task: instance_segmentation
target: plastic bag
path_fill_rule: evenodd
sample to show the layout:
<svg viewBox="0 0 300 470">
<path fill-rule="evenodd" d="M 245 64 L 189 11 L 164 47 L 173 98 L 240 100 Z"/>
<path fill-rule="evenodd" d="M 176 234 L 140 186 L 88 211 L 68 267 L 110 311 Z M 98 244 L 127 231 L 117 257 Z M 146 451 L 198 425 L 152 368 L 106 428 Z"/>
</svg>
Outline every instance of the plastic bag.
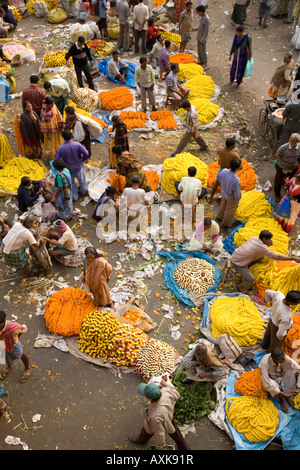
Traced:
<svg viewBox="0 0 300 470">
<path fill-rule="evenodd" d="M 300 28 L 297 24 L 296 27 L 295 32 L 291 40 L 292 45 L 297 49 L 300 49 Z"/>
<path fill-rule="evenodd" d="M 249 60 L 248 59 L 246 66 L 244 74 L 244 77 L 247 77 L 252 75 L 253 69 L 254 60 L 253 58 Z"/>
<path fill-rule="evenodd" d="M 35 16 L 38 17 L 44 17 L 48 15 L 49 13 L 48 7 L 44 1 L 36 1 L 35 3 L 34 1 Z"/>
<path fill-rule="evenodd" d="M 7 361 L 6 363 L 6 350 L 4 341 L 0 340 L 0 364 L 6 365 Z"/>
<path fill-rule="evenodd" d="M 103 130 L 102 126 L 98 123 L 92 119 L 86 116 L 82 115 L 80 115 L 80 121 L 86 125 L 87 125 L 89 133 L 90 133 L 91 137 L 97 138 L 102 134 Z"/>
<path fill-rule="evenodd" d="M 46 18 L 49 23 L 56 24 L 62 23 L 64 21 L 68 18 L 68 14 L 61 8 L 55 8 L 48 14 Z"/>
<path fill-rule="evenodd" d="M 289 197 L 285 197 L 279 205 L 276 214 L 277 216 L 290 219 L 290 199 Z"/>
<path fill-rule="evenodd" d="M 75 141 L 80 142 L 81 142 L 84 140 L 85 136 L 85 131 L 83 125 L 81 121 L 77 121 L 74 127 L 73 133 L 73 137 Z"/>
<path fill-rule="evenodd" d="M 23 54 L 22 55 L 22 61 L 30 63 L 31 62 L 35 62 L 36 60 L 36 55 L 34 50 L 30 48 L 26 50 L 25 50 Z"/>
<path fill-rule="evenodd" d="M 127 304 L 119 306 L 115 312 L 120 321 L 124 323 L 128 323 L 141 330 L 144 332 L 147 332 L 155 328 L 157 324 L 153 322 L 151 318 L 142 310 L 129 303 L 127 303 Z M 135 312 L 141 316 L 140 320 L 136 322 L 133 322 L 123 316 L 127 313 L 126 312 L 130 311 L 130 310 Z"/>
</svg>

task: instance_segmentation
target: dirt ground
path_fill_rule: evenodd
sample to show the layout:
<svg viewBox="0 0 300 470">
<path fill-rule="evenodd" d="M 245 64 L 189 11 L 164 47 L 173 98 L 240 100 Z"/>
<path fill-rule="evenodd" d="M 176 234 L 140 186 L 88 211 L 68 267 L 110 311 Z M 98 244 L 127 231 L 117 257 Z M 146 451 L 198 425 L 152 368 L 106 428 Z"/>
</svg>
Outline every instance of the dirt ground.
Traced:
<svg viewBox="0 0 300 470">
<path fill-rule="evenodd" d="M 3 417 L 0 422 L 0 450 L 21 450 L 23 445 L 10 446 L 4 442 L 8 435 L 17 437 L 32 450 L 136 450 L 141 448 L 127 440 L 128 433 L 140 430 L 144 415 L 144 403 L 137 391 L 137 386 L 141 381 L 140 377 L 132 373 L 115 376 L 109 371 L 76 358 L 55 348 L 35 348 L 34 343 L 38 334 L 48 334 L 43 315 L 36 315 L 36 305 L 30 294 L 45 292 L 45 285 L 33 285 L 29 282 L 23 282 L 1 262 L 0 289 L 2 297 L 1 308 L 7 312 L 7 316 L 27 325 L 28 333 L 21 339 L 25 352 L 29 354 L 32 371 L 30 380 L 24 384 L 20 384 L 21 362 L 16 363 L 3 385 L 10 395 L 11 422 L 6 422 Z M 235 30 L 230 23 L 231 3 L 224 0 L 210 2 L 208 12 L 211 19 L 210 35 L 208 43 L 209 73 L 222 91 L 216 103 L 225 110 L 223 118 L 214 129 L 202 133 L 211 150 L 203 158 L 208 164 L 216 158 L 216 149 L 223 144 L 227 136 L 238 131 L 242 137 L 238 145 L 240 154 L 253 164 L 261 185 L 274 178 L 274 157 L 265 141 L 258 134 L 258 115 L 267 96 L 268 85 L 273 72 L 280 62 L 285 52 L 291 49 L 292 26 L 283 24 L 283 19 L 270 19 L 268 28 L 262 29 L 257 26 L 258 1 L 251 1 L 247 17 L 247 31 L 252 37 L 253 43 L 254 71 L 252 77 L 245 80 L 239 89 L 228 86 L 230 67 L 228 57 Z M 227 434 L 216 427 L 205 417 L 195 425 L 196 432 L 187 434 L 187 440 L 192 450 L 234 450 L 234 444 Z M 131 133 L 130 140 L 136 153 L 144 163 L 161 163 L 177 145 L 179 133 L 163 136 L 158 133 L 150 143 Z M 145 280 L 149 291 L 142 300 L 150 316 L 166 302 L 170 304 L 173 300 L 164 284 L 162 273 L 158 272 L 150 279 Z M 90 216 L 80 225 L 76 224 L 76 233 L 87 237 L 96 247 L 104 249 L 111 264 L 115 267 L 118 260 L 118 252 L 126 251 L 123 243 L 100 244 L 90 220 L 93 208 L 91 203 L 82 210 Z M 189 320 L 180 320 L 183 335 L 176 342 L 170 335 L 171 323 L 160 313 L 155 319 L 160 326 L 149 335 L 173 344 L 180 353 L 184 353 L 184 339 L 189 334 L 199 335 Z M 37 53 L 37 61 L 33 64 L 20 66 L 17 70 L 17 94 L 28 85 L 30 73 L 38 71 L 41 60 L 52 39 L 43 40 L 37 37 L 31 42 Z M 15 97 L 2 107 L 0 118 L 3 132 L 8 138 L 13 151 L 17 154 L 12 118 L 21 110 L 21 100 Z M 61 277 L 71 285 L 77 284 L 75 278 L 81 274 L 80 269 L 65 267 L 56 263 L 53 276 L 57 281 Z M 44 20 L 30 16 L 23 19 L 18 28 L 26 28 L 22 33 L 35 35 L 42 30 L 32 28 L 37 25 L 45 25 L 54 31 L 55 27 Z M 108 148 L 110 139 L 106 137 L 105 144 L 93 143 L 92 158 L 103 165 L 107 162 Z M 130 275 L 130 269 L 144 260 L 138 256 L 124 265 L 123 277 Z M 15 211 L 1 199 L 0 208 L 13 217 Z M 32 417 L 37 414 L 42 415 L 37 429 L 33 429 Z M 211 207 L 206 204 L 206 211 L 215 214 L 218 206 L 216 201 Z M 188 309 L 176 302 L 173 309 L 181 308 L 183 319 Z M 279 441 L 266 448 L 274 450 L 282 449 Z M 109 285 L 113 286 L 118 276 L 115 269 Z M 199 154 L 197 148 L 191 144 L 189 150 Z M 162 300 L 155 297 L 156 291 L 161 292 Z M 195 36 L 189 47 L 195 48 Z M 265 195 L 272 197 L 272 190 Z"/>
</svg>

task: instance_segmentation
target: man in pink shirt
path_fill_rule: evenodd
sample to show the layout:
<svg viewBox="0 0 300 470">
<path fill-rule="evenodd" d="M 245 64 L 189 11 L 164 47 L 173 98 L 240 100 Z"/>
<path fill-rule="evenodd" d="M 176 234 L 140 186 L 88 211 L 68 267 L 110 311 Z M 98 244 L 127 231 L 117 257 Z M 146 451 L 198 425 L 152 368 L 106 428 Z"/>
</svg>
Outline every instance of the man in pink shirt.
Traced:
<svg viewBox="0 0 300 470">
<path fill-rule="evenodd" d="M 248 240 L 233 252 L 231 262 L 234 269 L 243 277 L 243 281 L 238 285 L 238 289 L 243 293 L 248 295 L 254 284 L 255 279 L 249 268 L 254 264 L 262 260 L 264 256 L 277 260 L 292 260 L 300 264 L 300 257 L 294 256 L 286 256 L 275 253 L 268 248 L 273 244 L 272 237 L 273 239 L 273 234 L 267 230 L 260 231 L 259 237 L 253 237 Z"/>
</svg>

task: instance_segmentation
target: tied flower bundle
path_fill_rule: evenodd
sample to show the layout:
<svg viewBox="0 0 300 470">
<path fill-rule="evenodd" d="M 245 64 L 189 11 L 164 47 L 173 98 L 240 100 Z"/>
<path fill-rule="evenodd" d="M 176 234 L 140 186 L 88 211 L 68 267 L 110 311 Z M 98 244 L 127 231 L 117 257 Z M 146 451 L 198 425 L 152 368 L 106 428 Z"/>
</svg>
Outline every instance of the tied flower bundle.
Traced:
<svg viewBox="0 0 300 470">
<path fill-rule="evenodd" d="M 145 175 L 148 183 L 149 183 L 151 187 L 153 192 L 155 192 L 157 189 L 159 181 L 159 176 L 157 172 L 156 171 L 152 171 L 144 170 Z"/>
<path fill-rule="evenodd" d="M 292 268 L 298 266 L 295 262 L 291 261 L 277 261 L 270 258 L 264 257 L 262 262 L 257 263 L 253 264 L 250 268 L 251 273 L 255 276 L 255 283 L 260 295 L 265 299 L 265 290 L 269 289 L 276 290 L 273 287 L 273 281 L 280 271 L 288 267 Z M 281 288 L 278 290 L 282 291 Z"/>
<path fill-rule="evenodd" d="M 251 218 L 269 217 L 272 213 L 272 209 L 270 203 L 266 199 L 264 193 L 256 190 L 254 190 L 243 193 L 239 202 L 235 215 L 235 219 L 242 222 L 247 222 Z"/>
<path fill-rule="evenodd" d="M 184 87 L 189 90 L 189 100 L 200 98 L 205 98 L 209 99 L 213 95 L 215 91 L 215 85 L 213 80 L 210 76 L 206 75 L 194 75 L 184 83 Z"/>
<path fill-rule="evenodd" d="M 175 187 L 175 182 L 180 181 L 184 176 L 188 176 L 188 168 L 193 165 L 197 170 L 195 177 L 201 181 L 202 187 L 207 188 L 208 172 L 208 166 L 203 161 L 191 154 L 187 152 L 182 153 L 178 154 L 174 157 L 164 160 L 163 165 L 164 171 L 162 175 L 161 183 L 164 190 L 173 195 L 179 197 Z"/>
<path fill-rule="evenodd" d="M 234 296 L 236 297 L 221 297 L 214 301 L 210 309 L 211 330 L 214 337 L 218 338 L 223 334 L 228 334 L 232 336 L 239 346 L 252 346 L 256 344 L 258 340 L 262 338 L 265 323 L 261 317 L 257 308 L 252 301 L 244 297 Z"/>
<path fill-rule="evenodd" d="M 261 398 L 268 398 L 267 392 L 262 382 L 260 370 L 258 368 L 251 370 L 244 373 L 239 377 L 238 377 L 235 383 L 235 392 L 244 396 L 251 396 Z"/>
<path fill-rule="evenodd" d="M 196 64 L 196 60 L 191 54 L 187 53 L 177 53 L 173 55 L 171 55 L 169 59 L 171 63 L 185 64 L 189 64 L 193 63 Z"/>
<path fill-rule="evenodd" d="M 119 326 L 114 335 L 108 347 L 108 351 L 107 353 L 109 361 L 114 364 L 118 367 L 132 367 L 135 363 L 138 354 L 140 350 L 148 339 L 148 336 L 143 332 L 140 329 L 136 328 L 132 325 L 124 323 Z"/>
<path fill-rule="evenodd" d="M 45 309 L 45 317 L 46 325 L 50 332 L 54 334 L 61 335 L 66 337 L 79 334 L 82 322 L 89 313 L 96 308 L 92 297 L 84 290 L 78 288 L 68 287 L 51 295 L 50 299 L 47 301 Z"/>
<path fill-rule="evenodd" d="M 188 258 L 178 265 L 178 267 L 174 271 L 173 277 L 181 289 L 185 290 L 189 293 L 195 293 L 202 294 L 206 292 L 207 290 L 213 286 L 215 282 L 214 271 L 215 270 L 213 264 L 208 262 L 208 261 L 196 258 Z"/>
<path fill-rule="evenodd" d="M 249 191 L 253 190 L 256 184 L 257 178 L 253 166 L 242 157 L 242 169 L 236 172 L 238 177 L 239 177 L 241 185 L 241 191 Z M 209 175 L 208 184 L 209 188 L 213 188 L 214 182 L 215 184 L 217 174 L 220 168 L 218 161 L 212 163 L 208 166 L 209 170 Z M 217 192 L 220 192 L 221 190 L 219 185 Z"/>
<path fill-rule="evenodd" d="M 58 7 L 58 0 L 44 0 L 48 9 L 49 12 L 54 9 Z M 34 5 L 36 1 L 40 1 L 38 0 L 30 0 L 26 3 L 26 7 L 29 13 L 33 15 L 35 14 L 35 9 Z"/>
<path fill-rule="evenodd" d="M 22 178 L 24 176 L 29 176 L 33 180 L 40 180 L 44 178 L 46 173 L 46 167 L 42 163 L 23 157 L 15 157 L 10 160 L 5 164 L 4 168 L 0 169 L 0 190 L 8 191 L 16 194 Z"/>
<path fill-rule="evenodd" d="M 164 342 L 154 339 L 148 339 L 141 348 L 138 353 L 135 361 L 134 366 L 139 374 L 141 374 L 146 380 L 156 376 L 160 376 L 173 371 L 175 364 L 178 355 L 175 350 L 172 346 Z"/>
<path fill-rule="evenodd" d="M 181 37 L 179 34 L 173 33 L 169 31 L 162 31 L 162 33 L 161 33 L 164 38 L 164 40 L 170 40 L 170 42 L 175 44 L 178 48 L 181 42 Z"/>
<path fill-rule="evenodd" d="M 110 183 L 110 186 L 114 187 L 118 193 L 122 193 L 124 191 L 126 183 L 126 177 L 122 175 L 120 175 L 116 172 L 114 173 L 110 173 L 110 177 L 106 180 Z"/>
<path fill-rule="evenodd" d="M 120 113 L 119 117 L 122 122 L 125 123 L 128 130 L 131 130 L 135 128 L 142 128 L 144 127 L 147 120 L 147 114 L 143 112 L 125 111 L 124 111 Z"/>
<path fill-rule="evenodd" d="M 204 71 L 203 67 L 199 64 L 195 63 L 180 63 L 179 67 L 179 71 L 177 77 L 180 80 L 186 80 L 190 79 L 196 75 L 203 75 Z"/>
<path fill-rule="evenodd" d="M 110 111 L 123 109 L 128 107 L 133 104 L 133 95 L 127 87 L 116 87 L 107 91 L 103 91 L 99 93 L 99 97 L 101 102 L 101 106 L 102 108 Z"/>
<path fill-rule="evenodd" d="M 245 439 L 250 442 L 263 442 L 273 437 L 276 431 L 279 421 L 277 409 L 271 400 L 248 396 L 243 396 L 241 397 L 232 397 L 227 399 L 226 402 L 225 409 L 229 422 L 237 432 L 243 434 Z"/>
<path fill-rule="evenodd" d="M 66 62 L 65 56 L 68 51 L 66 50 L 58 50 L 58 51 L 51 53 L 46 54 L 44 57 L 44 62 L 46 66 L 46 67 L 51 68 L 60 67 L 66 65 L 67 65 L 67 60 Z M 70 61 L 73 67 L 73 62 L 71 57 Z"/>
<path fill-rule="evenodd" d="M 82 323 L 78 340 L 78 346 L 81 351 L 95 358 L 105 358 L 108 354 L 110 344 L 116 332 L 121 325 L 121 323 L 117 316 L 108 311 L 103 310 L 101 311 L 92 311 L 86 316 Z"/>
<path fill-rule="evenodd" d="M 178 125 L 171 111 L 167 110 L 161 110 L 157 111 L 152 111 L 150 116 L 151 120 L 156 121 L 158 125 L 159 129 L 173 129 L 178 127 Z"/>
</svg>

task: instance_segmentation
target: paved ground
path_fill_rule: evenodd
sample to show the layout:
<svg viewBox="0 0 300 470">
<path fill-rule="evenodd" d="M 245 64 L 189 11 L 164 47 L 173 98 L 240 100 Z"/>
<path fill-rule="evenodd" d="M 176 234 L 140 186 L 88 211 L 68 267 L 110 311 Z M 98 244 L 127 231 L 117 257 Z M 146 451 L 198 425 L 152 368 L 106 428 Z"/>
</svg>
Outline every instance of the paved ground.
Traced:
<svg viewBox="0 0 300 470">
<path fill-rule="evenodd" d="M 33 348 L 38 333 L 48 333 L 43 316 L 36 316 L 36 303 L 31 301 L 30 294 L 35 288 L 38 293 L 45 293 L 45 286 L 31 286 L 18 279 L 6 281 L 15 277 L 1 262 L 0 290 L 3 297 L 1 308 L 5 309 L 9 318 L 16 316 L 18 322 L 27 323 L 28 331 L 22 342 L 25 350 L 29 355 L 32 368 L 32 378 L 23 385 L 19 380 L 23 368 L 18 363 L 4 383 L 4 388 L 9 391 L 12 416 L 10 424 L 1 419 L 0 434 L 0 449 L 11 450 L 21 449 L 21 446 L 8 446 L 4 440 L 7 435 L 18 437 L 33 450 L 101 450 L 124 449 L 131 450 L 139 448 L 127 440 L 128 433 L 139 430 L 143 420 L 143 401 L 136 390 L 141 378 L 132 373 L 115 377 L 112 373 L 53 348 Z M 267 95 L 268 84 L 285 51 L 290 50 L 290 39 L 293 33 L 293 27 L 283 24 L 283 19 L 271 19 L 269 28 L 260 30 L 257 26 L 258 1 L 252 1 L 248 15 L 248 32 L 252 37 L 255 62 L 253 76 L 245 81 L 239 89 L 228 86 L 229 76 L 229 65 L 228 56 L 235 29 L 230 24 L 231 4 L 224 0 L 211 3 L 208 12 L 211 19 L 211 31 L 208 45 L 209 59 L 209 73 L 222 91 L 217 103 L 225 109 L 224 118 L 215 129 L 203 133 L 212 150 L 204 157 L 209 164 L 216 156 L 216 148 L 224 142 L 227 135 L 238 130 L 249 139 L 240 144 L 240 153 L 254 165 L 261 185 L 274 177 L 273 156 L 266 144 L 258 135 L 258 114 Z M 211 424 L 208 418 L 203 418 L 196 426 L 196 433 L 189 433 L 186 438 L 193 450 L 234 450 L 234 445 L 227 435 Z M 177 143 L 179 136 L 156 136 L 150 144 L 132 134 L 131 139 L 135 146 L 136 152 L 145 163 L 158 163 L 164 160 Z M 150 315 L 165 302 L 173 302 L 164 286 L 162 274 L 158 273 L 148 280 L 149 292 L 143 301 Z M 169 342 L 177 348 L 180 353 L 184 352 L 184 336 L 195 331 L 189 321 L 181 320 L 183 335 L 177 342 L 170 337 L 170 323 L 160 315 L 154 319 L 161 327 L 150 335 Z M 8 137 L 14 152 L 17 152 L 13 129 L 13 116 L 21 110 L 20 100 L 16 99 L 3 106 L 0 118 L 4 132 Z M 100 245 L 89 218 L 75 232 L 87 236 L 95 246 L 103 248 L 107 253 L 108 260 L 116 267 L 117 253 L 124 249 L 123 244 Z M 40 62 L 19 67 L 16 93 L 20 92 L 27 84 L 30 73 L 38 70 Z M 80 269 L 68 269 L 56 263 L 54 271 L 56 280 L 61 276 L 71 285 L 76 284 L 74 278 L 80 274 Z M 109 139 L 103 144 L 93 144 L 93 159 L 105 164 L 107 160 Z M 43 20 L 31 16 L 24 19 L 21 24 L 30 34 L 34 25 L 47 23 Z M 49 46 L 49 41 L 33 40 L 39 61 Z M 37 414 L 41 414 L 38 430 L 25 429 L 24 421 L 30 429 L 33 425 L 31 418 Z M 5 200 L 1 200 L 0 209 L 13 214 L 11 207 L 5 207 Z M 207 212 L 216 213 L 216 204 L 206 207 Z M 84 211 L 91 215 L 93 208 L 91 203 Z M 153 294 L 159 290 L 164 300 L 158 299 Z M 138 257 L 132 261 L 132 265 L 142 262 L 142 258 Z M 112 287 L 116 279 L 116 271 L 111 280 Z M 130 274 L 128 264 L 123 276 Z M 277 443 L 268 448 L 281 449 Z M 186 311 L 181 304 L 181 311 Z M 191 47 L 196 45 L 192 40 Z"/>
</svg>

